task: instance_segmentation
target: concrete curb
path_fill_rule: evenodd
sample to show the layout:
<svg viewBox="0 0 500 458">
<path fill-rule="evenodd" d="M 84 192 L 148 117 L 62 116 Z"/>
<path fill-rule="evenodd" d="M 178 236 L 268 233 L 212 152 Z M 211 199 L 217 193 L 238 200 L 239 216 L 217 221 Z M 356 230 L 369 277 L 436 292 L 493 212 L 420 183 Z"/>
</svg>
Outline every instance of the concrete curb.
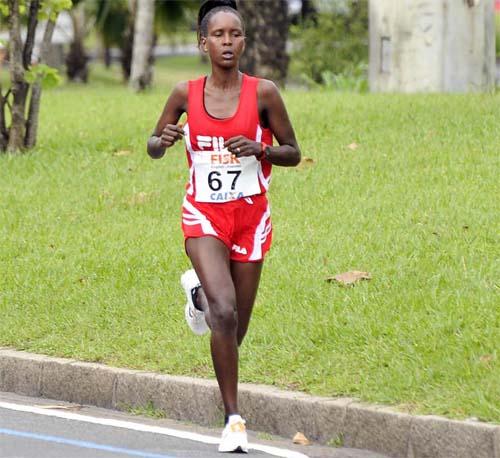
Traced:
<svg viewBox="0 0 500 458">
<path fill-rule="evenodd" d="M 252 429 L 290 438 L 299 430 L 311 439 L 323 444 L 334 441 L 347 447 L 366 449 L 397 458 L 500 458 L 500 426 L 477 422 L 456 421 L 434 416 L 414 416 L 394 411 L 386 407 L 361 404 L 350 398 L 325 398 L 283 391 L 267 386 L 240 384 L 240 408 Z M 108 367 L 104 365 L 51 357 L 0 348 L 0 390 L 30 396 L 43 397 L 120 410 L 152 404 L 154 408 L 164 411 L 169 418 L 210 426 L 221 424 L 222 408 L 216 381 L 157 374 L 140 371 Z"/>
</svg>

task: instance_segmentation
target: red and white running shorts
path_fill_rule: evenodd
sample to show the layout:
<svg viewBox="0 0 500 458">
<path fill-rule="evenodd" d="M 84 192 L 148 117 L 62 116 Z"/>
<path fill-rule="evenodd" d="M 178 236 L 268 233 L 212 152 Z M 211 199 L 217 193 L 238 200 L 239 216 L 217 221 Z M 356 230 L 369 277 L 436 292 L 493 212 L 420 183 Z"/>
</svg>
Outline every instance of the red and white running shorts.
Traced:
<svg viewBox="0 0 500 458">
<path fill-rule="evenodd" d="M 270 248 L 272 239 L 272 228 L 269 203 L 265 194 L 261 194 L 222 203 L 206 203 L 189 200 L 185 197 L 182 208 L 182 227 L 185 239 L 212 236 L 222 241 L 230 251 L 230 260 L 244 262 L 258 262 L 263 260 L 265 255 Z"/>
</svg>

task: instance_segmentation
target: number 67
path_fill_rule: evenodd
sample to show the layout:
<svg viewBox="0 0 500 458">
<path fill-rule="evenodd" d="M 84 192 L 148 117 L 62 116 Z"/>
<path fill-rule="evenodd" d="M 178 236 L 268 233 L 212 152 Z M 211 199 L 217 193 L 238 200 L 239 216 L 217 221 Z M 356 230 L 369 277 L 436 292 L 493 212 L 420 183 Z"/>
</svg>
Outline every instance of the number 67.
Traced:
<svg viewBox="0 0 500 458">
<path fill-rule="evenodd" d="M 210 188 L 214 191 L 219 191 L 222 187 L 222 182 L 220 178 L 222 174 L 217 171 L 212 171 L 208 176 L 208 184 Z M 235 190 L 236 183 L 242 171 L 227 171 L 226 173 L 229 175 L 234 175 L 231 185 L 231 190 Z"/>
</svg>

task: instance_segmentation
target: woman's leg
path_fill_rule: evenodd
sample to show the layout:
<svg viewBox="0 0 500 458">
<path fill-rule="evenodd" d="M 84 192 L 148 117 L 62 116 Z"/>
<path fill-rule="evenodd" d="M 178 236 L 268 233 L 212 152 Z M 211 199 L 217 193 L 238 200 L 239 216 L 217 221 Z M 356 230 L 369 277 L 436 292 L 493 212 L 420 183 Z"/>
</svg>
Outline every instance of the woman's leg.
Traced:
<svg viewBox="0 0 500 458">
<path fill-rule="evenodd" d="M 209 315 L 209 323 L 211 330 L 211 353 L 215 371 L 223 401 L 226 415 L 238 413 L 237 396 L 238 370 L 238 356 L 236 294 L 230 267 L 229 251 L 223 242 L 213 237 L 187 238 L 186 245 L 187 253 L 202 285 L 203 294 L 199 294 L 199 300 L 205 297 L 208 305 Z"/>
<path fill-rule="evenodd" d="M 246 263 L 242 262 L 231 261 L 230 268 L 234 286 L 236 293 L 237 321 L 238 325 L 237 334 L 237 338 L 238 346 L 240 346 L 246 334 L 251 316 L 260 280 L 261 270 L 262 272 L 263 262 L 250 262 Z M 196 304 L 204 311 L 207 324 L 211 329 L 210 312 L 206 295 L 201 287 L 197 293 Z"/>
<path fill-rule="evenodd" d="M 262 262 L 239 262 L 231 261 L 231 273 L 236 293 L 237 313 L 238 319 L 237 338 L 238 346 L 240 346 L 246 334 L 257 293 L 263 264 Z"/>
</svg>

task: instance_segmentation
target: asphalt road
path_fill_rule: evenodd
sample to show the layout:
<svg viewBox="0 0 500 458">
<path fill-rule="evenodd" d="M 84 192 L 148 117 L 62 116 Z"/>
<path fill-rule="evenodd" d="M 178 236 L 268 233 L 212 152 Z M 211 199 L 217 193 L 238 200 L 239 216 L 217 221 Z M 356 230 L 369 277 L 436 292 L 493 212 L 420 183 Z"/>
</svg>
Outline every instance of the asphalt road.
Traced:
<svg viewBox="0 0 500 458">
<path fill-rule="evenodd" d="M 25 397 L 7 393 L 0 393 L 0 458 L 119 458 L 131 457 L 148 458 L 178 458 L 187 457 L 220 458 L 221 454 L 217 453 L 217 443 L 221 430 L 207 429 L 163 419 L 155 419 L 86 406 L 81 408 L 71 404 L 37 398 Z M 251 450 L 248 456 L 265 457 L 279 456 L 293 458 L 309 457 L 314 458 L 386 458 L 381 455 L 360 450 L 312 446 L 296 446 L 282 439 L 262 440 L 262 435 L 250 433 Z"/>
</svg>

